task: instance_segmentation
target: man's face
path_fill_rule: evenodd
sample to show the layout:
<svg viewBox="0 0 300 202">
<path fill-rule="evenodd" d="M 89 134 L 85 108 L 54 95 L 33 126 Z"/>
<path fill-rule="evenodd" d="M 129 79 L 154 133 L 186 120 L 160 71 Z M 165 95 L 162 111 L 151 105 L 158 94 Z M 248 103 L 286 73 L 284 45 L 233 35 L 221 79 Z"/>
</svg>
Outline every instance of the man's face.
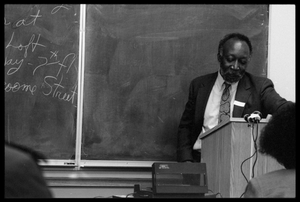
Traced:
<svg viewBox="0 0 300 202">
<path fill-rule="evenodd" d="M 234 83 L 238 81 L 244 76 L 245 72 L 245 71 L 250 60 L 250 51 L 248 46 L 246 42 L 237 39 L 231 38 L 233 39 L 229 39 L 224 45 L 223 48 L 224 49 L 220 51 L 220 56 L 219 60 L 220 64 L 220 73 L 225 81 L 229 82 L 230 83 Z"/>
</svg>

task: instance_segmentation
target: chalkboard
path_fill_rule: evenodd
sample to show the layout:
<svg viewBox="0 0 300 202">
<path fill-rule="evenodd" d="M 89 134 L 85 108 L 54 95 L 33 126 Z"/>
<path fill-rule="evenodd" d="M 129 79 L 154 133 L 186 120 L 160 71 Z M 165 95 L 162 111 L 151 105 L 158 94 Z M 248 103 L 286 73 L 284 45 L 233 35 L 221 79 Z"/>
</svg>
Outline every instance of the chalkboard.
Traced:
<svg viewBox="0 0 300 202">
<path fill-rule="evenodd" d="M 195 77 L 216 71 L 219 67 L 217 59 L 217 49 L 220 39 L 226 34 L 233 32 L 239 32 L 245 34 L 251 39 L 253 46 L 253 55 L 248 71 L 256 75 L 266 76 L 268 33 L 268 5 L 144 5 L 87 5 L 86 36 L 86 51 L 84 79 L 84 93 L 82 147 L 82 160 L 134 160 L 139 161 L 176 160 L 177 129 L 188 97 L 188 89 L 190 81 Z"/>
<path fill-rule="evenodd" d="M 79 5 L 19 5 L 16 4 L 12 5 L 5 5 L 4 27 L 5 29 L 5 59 L 4 63 L 5 69 L 5 84 L 4 88 L 5 96 L 5 140 L 30 147 L 43 154 L 49 159 L 69 159 L 73 158 L 75 151 L 76 125 L 78 65 L 79 23 Z"/>
<path fill-rule="evenodd" d="M 77 121 L 79 34 L 80 5 L 5 5 L 4 27 L 5 31 L 5 65 L 5 140 L 30 147 L 42 153 L 49 159 L 73 159 L 75 152 L 76 129 L 82 127 L 81 159 L 85 160 L 170 161 L 176 160 L 177 129 L 187 99 L 189 82 L 195 77 L 216 71 L 219 67 L 216 56 L 219 40 L 226 34 L 232 32 L 240 32 L 250 37 L 253 47 L 253 55 L 248 71 L 256 75 L 267 76 L 268 16 L 268 5 L 135 5 L 87 5 L 86 10 L 85 44 L 84 84 L 83 95 L 83 126 L 75 126 Z"/>
</svg>

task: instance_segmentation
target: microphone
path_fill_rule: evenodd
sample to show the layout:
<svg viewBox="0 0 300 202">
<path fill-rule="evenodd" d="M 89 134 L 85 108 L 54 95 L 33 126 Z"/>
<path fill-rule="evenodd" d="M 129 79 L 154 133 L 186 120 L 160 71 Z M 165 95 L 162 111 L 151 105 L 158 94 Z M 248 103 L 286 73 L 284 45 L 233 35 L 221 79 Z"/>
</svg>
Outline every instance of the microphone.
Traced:
<svg viewBox="0 0 300 202">
<path fill-rule="evenodd" d="M 248 118 L 250 115 L 249 114 L 245 114 L 244 116 L 244 120 L 247 122 L 248 122 Z"/>
<path fill-rule="evenodd" d="M 257 111 L 254 111 L 254 112 L 249 115 L 250 114 L 245 114 L 244 117 L 245 121 L 249 123 L 259 123 L 262 118 L 262 116 L 261 112 Z"/>
</svg>

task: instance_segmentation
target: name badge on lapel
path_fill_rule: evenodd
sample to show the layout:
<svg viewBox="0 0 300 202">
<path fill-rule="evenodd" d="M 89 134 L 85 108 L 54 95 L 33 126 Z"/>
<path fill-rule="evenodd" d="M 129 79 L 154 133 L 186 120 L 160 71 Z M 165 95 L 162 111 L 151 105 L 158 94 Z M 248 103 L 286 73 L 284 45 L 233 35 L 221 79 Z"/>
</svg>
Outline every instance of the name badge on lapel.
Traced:
<svg viewBox="0 0 300 202">
<path fill-rule="evenodd" d="M 241 107 L 244 107 L 246 105 L 244 104 L 246 103 L 242 102 L 235 100 L 234 103 L 234 105 Z"/>
</svg>

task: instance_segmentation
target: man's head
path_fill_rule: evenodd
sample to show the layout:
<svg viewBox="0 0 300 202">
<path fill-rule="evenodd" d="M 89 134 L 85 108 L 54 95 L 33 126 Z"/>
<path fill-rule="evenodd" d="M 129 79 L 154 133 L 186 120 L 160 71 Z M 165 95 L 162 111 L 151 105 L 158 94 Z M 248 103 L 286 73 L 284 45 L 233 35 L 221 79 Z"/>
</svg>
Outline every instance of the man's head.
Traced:
<svg viewBox="0 0 300 202">
<path fill-rule="evenodd" d="M 252 46 L 250 41 L 248 37 L 244 35 L 237 33 L 232 33 L 227 35 L 220 41 L 218 50 L 218 54 L 217 56 L 220 63 L 220 73 L 225 81 L 230 83 L 234 83 L 240 80 L 244 75 L 252 54 Z"/>
</svg>

